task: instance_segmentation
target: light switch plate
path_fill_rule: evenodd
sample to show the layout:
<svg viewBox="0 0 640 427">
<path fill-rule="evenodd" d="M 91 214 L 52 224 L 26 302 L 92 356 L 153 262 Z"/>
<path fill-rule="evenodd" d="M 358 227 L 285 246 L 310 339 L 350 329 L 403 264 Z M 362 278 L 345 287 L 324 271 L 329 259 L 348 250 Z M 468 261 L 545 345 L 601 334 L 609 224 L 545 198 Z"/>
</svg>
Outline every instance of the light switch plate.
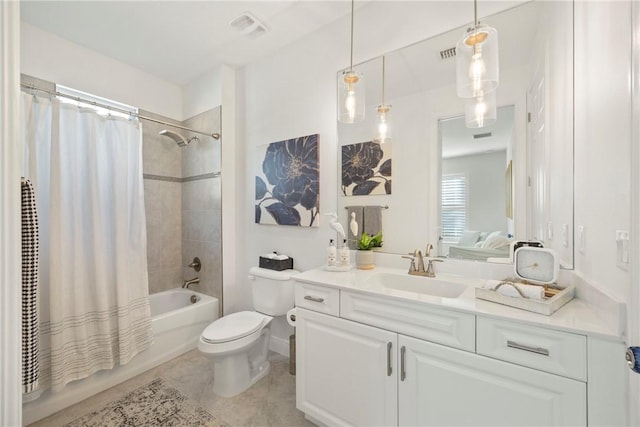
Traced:
<svg viewBox="0 0 640 427">
<path fill-rule="evenodd" d="M 628 268 L 629 260 L 629 231 L 625 230 L 616 230 L 616 262 L 618 267 L 626 270 Z"/>
<path fill-rule="evenodd" d="M 582 225 L 578 225 L 577 229 L 577 233 L 578 249 L 580 253 L 585 253 L 585 227 Z"/>
</svg>

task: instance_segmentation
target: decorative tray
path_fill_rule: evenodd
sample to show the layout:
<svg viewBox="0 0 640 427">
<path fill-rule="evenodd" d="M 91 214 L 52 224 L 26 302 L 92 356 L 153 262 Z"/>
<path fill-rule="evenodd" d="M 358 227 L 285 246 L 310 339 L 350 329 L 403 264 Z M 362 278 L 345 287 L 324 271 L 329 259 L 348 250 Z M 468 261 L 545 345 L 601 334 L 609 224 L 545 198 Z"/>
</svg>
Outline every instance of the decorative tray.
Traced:
<svg viewBox="0 0 640 427">
<path fill-rule="evenodd" d="M 525 298 L 516 298 L 503 295 L 494 290 L 479 288 L 475 288 L 475 297 L 481 299 L 541 314 L 548 316 L 552 314 L 572 299 L 575 293 L 575 287 L 571 285 L 564 288 L 557 288 L 549 286 L 544 294 L 549 295 L 542 300 L 537 300 Z"/>
</svg>

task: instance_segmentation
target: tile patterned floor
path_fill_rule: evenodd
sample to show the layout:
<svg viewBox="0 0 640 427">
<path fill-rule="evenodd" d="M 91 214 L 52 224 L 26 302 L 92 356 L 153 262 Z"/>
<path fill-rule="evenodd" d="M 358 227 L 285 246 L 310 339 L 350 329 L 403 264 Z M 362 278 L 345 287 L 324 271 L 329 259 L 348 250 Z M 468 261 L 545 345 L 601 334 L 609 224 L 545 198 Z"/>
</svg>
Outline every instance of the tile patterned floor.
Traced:
<svg viewBox="0 0 640 427">
<path fill-rule="evenodd" d="M 295 406 L 295 377 L 289 374 L 289 362 L 287 358 L 274 353 L 270 353 L 271 372 L 243 394 L 230 398 L 224 398 L 214 394 L 211 386 L 213 379 L 213 363 L 196 349 L 166 363 L 33 424 L 29 427 L 61 427 L 90 412 L 95 411 L 139 387 L 152 381 L 156 378 L 161 378 L 215 416 L 223 424 L 230 427 L 305 427 L 313 426 Z"/>
</svg>

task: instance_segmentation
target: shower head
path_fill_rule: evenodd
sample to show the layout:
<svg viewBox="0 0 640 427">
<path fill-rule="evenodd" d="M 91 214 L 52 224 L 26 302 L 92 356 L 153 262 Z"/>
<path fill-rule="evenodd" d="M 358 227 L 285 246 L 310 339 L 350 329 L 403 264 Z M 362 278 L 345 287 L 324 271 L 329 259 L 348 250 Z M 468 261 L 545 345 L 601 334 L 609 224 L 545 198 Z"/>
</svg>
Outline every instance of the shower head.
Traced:
<svg viewBox="0 0 640 427">
<path fill-rule="evenodd" d="M 186 146 L 193 141 L 198 141 L 198 137 L 196 136 L 193 137 L 188 140 L 187 140 L 181 135 L 171 131 L 164 129 L 159 132 L 160 135 L 168 136 L 169 137 L 181 147 L 185 147 Z"/>
</svg>

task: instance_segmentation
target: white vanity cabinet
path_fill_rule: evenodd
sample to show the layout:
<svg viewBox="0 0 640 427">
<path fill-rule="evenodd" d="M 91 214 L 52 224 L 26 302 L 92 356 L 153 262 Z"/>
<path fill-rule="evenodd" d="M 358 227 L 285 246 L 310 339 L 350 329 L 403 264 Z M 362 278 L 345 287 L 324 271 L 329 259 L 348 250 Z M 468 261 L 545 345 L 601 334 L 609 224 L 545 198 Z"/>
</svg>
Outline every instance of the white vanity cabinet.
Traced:
<svg viewBox="0 0 640 427">
<path fill-rule="evenodd" d="M 401 353 L 398 422 L 399 426 L 446 426 L 451 425 L 480 426 L 586 426 L 586 383 L 511 364 L 459 350 L 401 335 L 398 343 Z"/>
<path fill-rule="evenodd" d="M 297 355 L 297 407 L 314 422 L 332 426 L 441 426 L 445 425 L 490 426 L 568 426 L 587 425 L 587 386 L 586 381 L 543 371 L 527 364 L 528 351 L 524 351 L 523 361 L 476 353 L 476 318 L 474 314 L 432 307 L 413 302 L 342 290 L 335 296 L 336 287 L 323 290 L 321 286 L 301 283 L 296 290 L 296 300 L 303 304 L 298 306 L 296 323 Z M 495 324 L 482 319 L 488 326 L 487 331 L 501 330 Z M 552 339 L 559 339 L 553 330 Z"/>
<path fill-rule="evenodd" d="M 296 315 L 296 381 L 297 407 L 307 415 L 324 424 L 332 426 L 346 425 L 357 426 L 393 426 L 397 424 L 397 403 L 396 358 L 397 334 L 391 332 L 299 308 Z"/>
</svg>

